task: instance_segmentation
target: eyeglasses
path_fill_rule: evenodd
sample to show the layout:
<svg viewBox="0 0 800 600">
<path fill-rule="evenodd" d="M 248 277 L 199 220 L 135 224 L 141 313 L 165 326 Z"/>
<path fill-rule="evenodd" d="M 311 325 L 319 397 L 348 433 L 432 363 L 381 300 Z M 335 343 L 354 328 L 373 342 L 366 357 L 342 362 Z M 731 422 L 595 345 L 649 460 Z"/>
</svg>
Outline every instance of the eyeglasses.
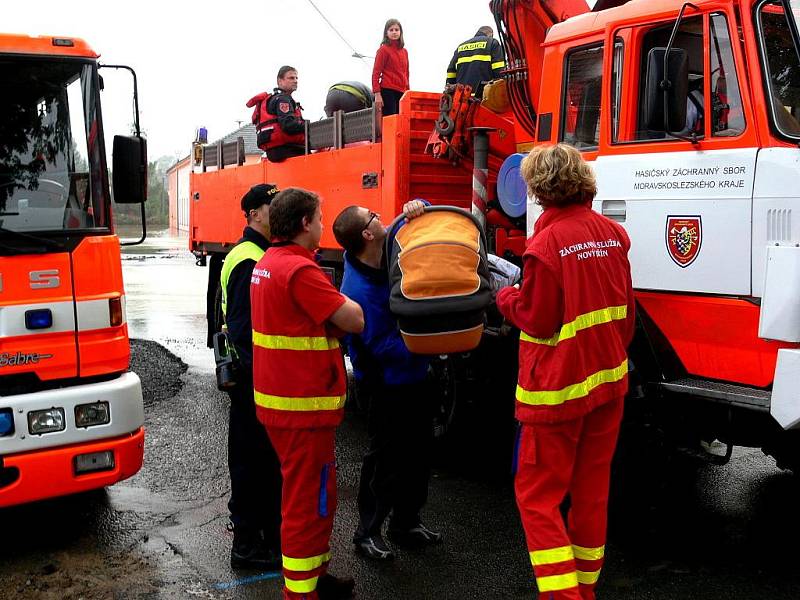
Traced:
<svg viewBox="0 0 800 600">
<path fill-rule="evenodd" d="M 365 230 L 368 229 L 371 223 L 375 218 L 379 217 L 379 214 L 375 212 L 371 211 L 369 213 L 370 217 L 363 229 Z"/>
</svg>

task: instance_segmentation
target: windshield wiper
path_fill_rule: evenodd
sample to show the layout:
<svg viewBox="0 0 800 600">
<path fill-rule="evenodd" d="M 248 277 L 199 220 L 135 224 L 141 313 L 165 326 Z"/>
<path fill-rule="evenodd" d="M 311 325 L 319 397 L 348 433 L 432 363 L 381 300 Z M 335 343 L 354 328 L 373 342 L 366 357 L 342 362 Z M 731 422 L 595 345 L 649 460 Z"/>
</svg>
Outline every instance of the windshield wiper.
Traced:
<svg viewBox="0 0 800 600">
<path fill-rule="evenodd" d="M 44 246 L 45 248 L 58 251 L 67 249 L 64 245 L 54 240 L 6 228 L 0 225 L 0 241 L 7 236 L 16 238 L 22 240 L 36 243 Z M 6 244 L 1 244 L 7 249 L 12 248 Z"/>
</svg>

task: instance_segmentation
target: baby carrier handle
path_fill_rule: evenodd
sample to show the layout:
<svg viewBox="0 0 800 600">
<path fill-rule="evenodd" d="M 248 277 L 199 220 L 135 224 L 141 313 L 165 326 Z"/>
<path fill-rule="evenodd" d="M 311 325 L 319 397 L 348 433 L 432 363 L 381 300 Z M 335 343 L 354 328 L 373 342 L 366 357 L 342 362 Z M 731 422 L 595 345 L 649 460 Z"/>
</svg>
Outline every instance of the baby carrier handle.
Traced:
<svg viewBox="0 0 800 600">
<path fill-rule="evenodd" d="M 435 206 L 424 206 L 424 213 L 435 212 L 451 212 L 463 215 L 469 217 L 477 227 L 480 233 L 482 245 L 485 251 L 489 251 L 485 231 L 481 223 L 471 212 L 456 206 L 446 205 L 437 205 Z M 384 255 L 388 266 L 390 263 L 390 253 L 394 238 L 397 232 L 404 222 L 406 218 L 404 214 L 399 214 L 392 222 L 387 229 L 387 233 L 385 241 Z"/>
</svg>

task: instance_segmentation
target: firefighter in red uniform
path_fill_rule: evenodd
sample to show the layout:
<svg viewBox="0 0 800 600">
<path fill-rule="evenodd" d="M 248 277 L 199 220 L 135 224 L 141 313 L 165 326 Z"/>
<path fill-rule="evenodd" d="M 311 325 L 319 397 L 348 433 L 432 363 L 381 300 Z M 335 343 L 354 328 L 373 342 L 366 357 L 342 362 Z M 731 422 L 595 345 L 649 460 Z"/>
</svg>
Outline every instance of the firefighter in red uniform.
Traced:
<svg viewBox="0 0 800 600">
<path fill-rule="evenodd" d="M 528 188 L 544 208 L 525 251 L 523 288 L 507 288 L 498 292 L 497 303 L 500 313 L 521 330 L 516 415 L 521 424 L 515 456 L 515 492 L 541 600 L 592 600 L 602 564 L 606 531 L 610 465 L 615 448 L 628 384 L 627 347 L 633 335 L 634 305 L 628 252 L 631 242 L 622 227 L 590 209 L 597 188 L 592 170 L 575 148 L 561 145 L 534 148 L 520 167 Z M 571 505 L 566 524 L 558 507 L 569 493 Z"/>
<path fill-rule="evenodd" d="M 329 543 L 336 506 L 336 476 L 334 450 L 335 427 L 342 421 L 347 385 L 342 355 L 336 335 L 363 331 L 364 319 L 361 307 L 338 292 L 315 262 L 312 253 L 318 246 L 322 231 L 320 200 L 314 193 L 290 187 L 276 195 L 270 206 L 270 227 L 274 242 L 255 266 L 251 281 L 251 300 L 253 340 L 254 394 L 258 418 L 265 426 L 280 461 L 283 478 L 282 503 L 281 546 L 286 599 L 327 600 L 350 597 L 353 589 L 353 579 L 338 579 L 327 573 L 330 551 Z"/>
<path fill-rule="evenodd" d="M 302 106 L 293 99 L 292 94 L 298 88 L 298 73 L 294 67 L 286 65 L 279 69 L 277 77 L 277 86 L 272 93 L 263 92 L 250 99 L 245 106 L 254 108 L 251 120 L 256 127 L 258 147 L 264 151 L 271 162 L 281 162 L 290 157 L 302 155 L 305 153 L 305 122 L 302 116 Z"/>
</svg>

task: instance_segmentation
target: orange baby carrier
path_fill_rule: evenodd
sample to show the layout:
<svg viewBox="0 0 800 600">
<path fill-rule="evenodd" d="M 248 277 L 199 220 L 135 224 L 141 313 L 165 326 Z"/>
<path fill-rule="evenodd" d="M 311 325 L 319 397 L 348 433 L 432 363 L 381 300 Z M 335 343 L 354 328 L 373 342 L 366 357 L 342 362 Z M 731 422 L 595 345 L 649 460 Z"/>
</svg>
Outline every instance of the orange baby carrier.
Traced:
<svg viewBox="0 0 800 600">
<path fill-rule="evenodd" d="M 483 332 L 486 308 L 491 302 L 490 272 L 488 267 L 485 234 L 479 222 L 468 212 L 457 207 L 436 206 L 424 208 L 426 213 L 403 224 L 404 216 L 399 216 L 389 227 L 386 244 L 391 290 L 389 307 L 398 320 L 403 340 L 412 353 L 436 355 L 468 351 L 478 346 Z"/>
</svg>

